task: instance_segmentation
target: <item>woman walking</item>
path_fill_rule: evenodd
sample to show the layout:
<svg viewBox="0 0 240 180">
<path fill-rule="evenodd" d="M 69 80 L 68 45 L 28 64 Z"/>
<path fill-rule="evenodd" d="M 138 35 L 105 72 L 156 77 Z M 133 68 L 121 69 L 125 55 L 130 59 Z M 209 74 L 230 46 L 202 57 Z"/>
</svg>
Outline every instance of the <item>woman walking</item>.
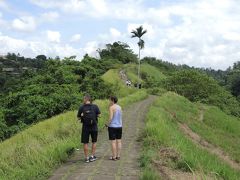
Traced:
<svg viewBox="0 0 240 180">
<path fill-rule="evenodd" d="M 108 127 L 109 139 L 111 142 L 112 155 L 110 158 L 110 160 L 119 160 L 122 146 L 121 137 L 122 139 L 122 111 L 121 106 L 120 106 L 117 104 L 118 100 L 116 96 L 111 96 L 109 100 L 110 101 L 109 114 L 109 122 L 105 125 Z"/>
</svg>

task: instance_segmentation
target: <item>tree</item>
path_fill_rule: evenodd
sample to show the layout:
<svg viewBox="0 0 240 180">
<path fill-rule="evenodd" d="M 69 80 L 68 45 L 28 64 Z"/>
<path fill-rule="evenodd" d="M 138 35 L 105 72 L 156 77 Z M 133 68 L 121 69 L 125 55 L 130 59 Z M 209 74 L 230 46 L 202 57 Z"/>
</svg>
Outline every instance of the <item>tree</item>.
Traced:
<svg viewBox="0 0 240 180">
<path fill-rule="evenodd" d="M 191 70 L 183 70 L 174 72 L 165 82 L 165 87 L 167 90 L 174 91 L 179 94 L 184 96 L 190 100 L 195 102 L 198 101 L 208 104 L 217 106 L 225 112 L 232 115 L 240 117 L 240 104 L 234 96 L 223 87 L 220 86 L 217 81 L 210 77 L 206 74 L 193 69 Z"/>
<path fill-rule="evenodd" d="M 137 30 L 132 30 L 132 32 L 130 33 L 134 34 L 130 37 L 134 38 L 137 37 L 139 41 L 138 40 L 139 54 L 139 58 L 138 73 L 138 87 L 140 83 L 140 50 L 144 48 L 145 43 L 144 40 L 141 39 L 142 36 L 146 33 L 147 33 L 147 30 L 143 30 L 143 27 L 141 26 L 137 28 L 135 29 Z"/>
<path fill-rule="evenodd" d="M 119 62 L 124 64 L 131 63 L 136 63 L 137 61 L 137 55 L 135 55 L 131 49 L 130 49 L 128 44 L 121 42 L 117 41 L 119 42 L 115 42 L 112 44 L 106 44 L 106 47 L 103 49 L 99 49 L 97 50 L 99 54 L 101 59 L 104 60 L 109 59 L 116 60 L 112 62 L 114 63 L 119 63 Z"/>
<path fill-rule="evenodd" d="M 38 60 L 41 60 L 46 61 L 47 59 L 48 58 L 44 55 L 40 55 L 36 56 L 37 61 Z"/>
</svg>

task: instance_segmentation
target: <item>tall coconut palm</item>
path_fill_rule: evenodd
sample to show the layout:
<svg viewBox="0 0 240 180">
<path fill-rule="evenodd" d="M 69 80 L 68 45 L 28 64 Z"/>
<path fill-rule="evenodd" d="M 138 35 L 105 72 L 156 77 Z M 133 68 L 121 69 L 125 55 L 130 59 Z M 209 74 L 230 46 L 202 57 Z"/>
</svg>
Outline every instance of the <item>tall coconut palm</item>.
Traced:
<svg viewBox="0 0 240 180">
<path fill-rule="evenodd" d="M 139 40 L 137 44 L 138 44 L 139 50 L 139 57 L 138 72 L 138 88 L 140 84 L 140 50 L 144 48 L 144 44 L 145 44 L 144 40 L 141 39 L 142 36 L 146 33 L 147 33 L 147 30 L 143 30 L 143 27 L 141 26 L 137 28 L 135 29 L 137 30 L 132 30 L 131 34 L 132 32 L 132 34 L 131 38 L 133 38 L 137 37 L 138 39 Z"/>
</svg>

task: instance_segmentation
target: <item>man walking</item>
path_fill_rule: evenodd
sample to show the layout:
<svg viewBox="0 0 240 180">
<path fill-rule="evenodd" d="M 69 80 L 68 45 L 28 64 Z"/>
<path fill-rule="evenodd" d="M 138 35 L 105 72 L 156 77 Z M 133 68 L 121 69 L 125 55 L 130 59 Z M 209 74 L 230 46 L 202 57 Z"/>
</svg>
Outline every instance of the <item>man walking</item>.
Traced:
<svg viewBox="0 0 240 180">
<path fill-rule="evenodd" d="M 99 117 L 101 113 L 97 105 L 93 104 L 92 104 L 90 95 L 85 95 L 83 99 L 83 103 L 85 103 L 79 108 L 77 116 L 81 121 L 82 125 L 82 130 L 81 141 L 84 145 L 85 162 L 87 163 L 90 162 L 94 161 L 97 159 L 95 155 L 96 149 L 96 145 L 98 133 L 98 127 L 97 125 L 98 121 L 98 117 Z M 90 157 L 89 156 L 88 150 L 89 136 L 91 136 L 92 144 L 92 149 L 91 153 L 92 153 Z"/>
</svg>

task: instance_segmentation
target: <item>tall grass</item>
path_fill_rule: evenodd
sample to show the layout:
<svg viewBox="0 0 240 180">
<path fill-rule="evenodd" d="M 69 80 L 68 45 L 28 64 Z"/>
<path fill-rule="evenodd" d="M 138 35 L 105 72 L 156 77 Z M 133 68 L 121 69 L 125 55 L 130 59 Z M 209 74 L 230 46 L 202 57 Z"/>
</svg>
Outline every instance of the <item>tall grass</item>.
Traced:
<svg viewBox="0 0 240 180">
<path fill-rule="evenodd" d="M 80 143 L 80 136 L 81 126 L 76 117 L 76 111 L 71 111 L 41 122 L 32 126 L 0 144 L 0 179 L 3 180 L 8 179 L 15 180 L 21 180 L 44 179 L 49 176 L 52 170 L 67 159 L 70 154 L 74 151 L 75 147 L 79 147 Z M 124 98 L 120 99 L 120 103 L 124 108 L 134 102 L 138 101 L 147 97 L 147 93 L 144 91 L 139 91 Z M 100 129 L 107 119 L 107 111 L 108 102 L 107 100 L 97 101 L 94 103 L 98 104 L 102 112 L 102 117 L 99 121 Z"/>
<path fill-rule="evenodd" d="M 162 148 L 170 148 L 174 150 L 180 156 L 177 160 L 169 162 L 169 166 L 173 168 L 180 169 L 184 171 L 202 172 L 207 175 L 214 174 L 216 178 L 219 178 L 232 180 L 240 178 L 240 172 L 231 168 L 228 164 L 225 163 L 216 156 L 211 154 L 207 151 L 197 146 L 182 133 L 179 129 L 175 119 L 169 114 L 169 110 L 174 112 L 176 117 L 181 121 L 190 123 L 190 121 L 194 121 L 193 114 L 197 115 L 198 110 L 197 107 L 192 104 L 189 104 L 188 100 L 173 93 L 167 93 L 158 99 L 154 105 L 150 109 L 147 115 L 147 118 L 144 145 L 145 145 L 144 152 L 142 159 L 148 154 L 149 156 L 149 151 L 153 151 L 150 157 L 148 157 L 150 162 L 154 159 L 161 163 L 162 157 L 159 156 L 159 150 Z M 143 177 L 144 176 L 148 175 L 143 173 Z"/>
<path fill-rule="evenodd" d="M 209 106 L 201 104 L 195 104 L 191 102 L 185 98 L 176 94 L 169 93 L 162 97 L 162 101 L 161 105 L 168 111 L 175 114 L 179 121 L 186 123 L 193 131 L 197 133 L 209 142 L 221 148 L 235 160 L 240 162 L 240 119 L 236 117 L 228 115 L 222 111 L 218 108 L 213 106 Z M 201 112 L 204 118 L 200 121 Z"/>
</svg>

